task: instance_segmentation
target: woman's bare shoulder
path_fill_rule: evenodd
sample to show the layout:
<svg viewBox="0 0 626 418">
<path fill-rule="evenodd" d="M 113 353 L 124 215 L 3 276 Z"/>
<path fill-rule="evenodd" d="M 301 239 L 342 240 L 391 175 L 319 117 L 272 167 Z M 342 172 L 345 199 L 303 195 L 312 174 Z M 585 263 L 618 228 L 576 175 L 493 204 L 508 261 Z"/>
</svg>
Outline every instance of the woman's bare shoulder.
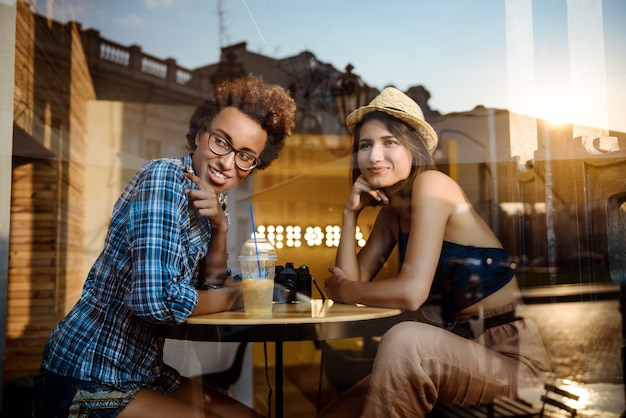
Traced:
<svg viewBox="0 0 626 418">
<path fill-rule="evenodd" d="M 437 170 L 431 169 L 433 170 L 427 170 L 420 173 L 415 177 L 415 182 L 423 183 L 426 182 L 430 182 L 438 184 L 443 184 L 450 183 L 457 184 L 452 178 L 443 172 Z"/>
<path fill-rule="evenodd" d="M 461 188 L 457 182 L 446 174 L 437 170 L 427 170 L 417 175 L 413 183 L 413 191 L 416 191 L 420 194 L 426 194 L 443 195 L 451 198 L 454 196 L 464 198 L 464 194 Z"/>
</svg>

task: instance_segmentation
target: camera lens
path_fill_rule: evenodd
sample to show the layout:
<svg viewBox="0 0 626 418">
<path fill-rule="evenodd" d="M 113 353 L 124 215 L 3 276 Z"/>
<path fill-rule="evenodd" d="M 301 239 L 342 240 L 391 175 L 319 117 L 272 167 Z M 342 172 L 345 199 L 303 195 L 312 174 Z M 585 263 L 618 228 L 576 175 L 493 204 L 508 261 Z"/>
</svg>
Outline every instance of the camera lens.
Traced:
<svg viewBox="0 0 626 418">
<path fill-rule="evenodd" d="M 298 290 L 297 283 L 298 277 L 298 273 L 294 270 L 292 262 L 287 262 L 285 267 L 278 270 L 280 272 L 275 276 L 274 295 L 274 300 L 280 303 L 290 303 L 296 300 L 296 294 Z"/>
<path fill-rule="evenodd" d="M 288 279 L 280 282 L 276 282 L 274 286 L 274 300 L 280 303 L 289 303 L 293 302 L 296 298 L 296 292 L 297 290 L 294 282 Z"/>
</svg>

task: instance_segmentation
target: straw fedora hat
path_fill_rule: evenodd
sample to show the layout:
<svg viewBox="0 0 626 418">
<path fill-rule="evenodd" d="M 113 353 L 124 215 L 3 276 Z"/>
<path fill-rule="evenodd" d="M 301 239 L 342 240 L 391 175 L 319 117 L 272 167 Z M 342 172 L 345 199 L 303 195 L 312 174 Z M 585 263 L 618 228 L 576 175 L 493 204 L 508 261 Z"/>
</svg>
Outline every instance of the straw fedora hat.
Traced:
<svg viewBox="0 0 626 418">
<path fill-rule="evenodd" d="M 438 137 L 435 131 L 430 124 L 426 122 L 422 111 L 418 104 L 405 94 L 393 87 L 387 87 L 367 105 L 359 108 L 350 113 L 346 119 L 346 124 L 351 134 L 354 135 L 354 131 L 356 126 L 366 114 L 375 111 L 383 112 L 392 116 L 406 123 L 415 129 L 424 140 L 427 148 L 431 155 L 434 151 L 438 142 Z"/>
</svg>

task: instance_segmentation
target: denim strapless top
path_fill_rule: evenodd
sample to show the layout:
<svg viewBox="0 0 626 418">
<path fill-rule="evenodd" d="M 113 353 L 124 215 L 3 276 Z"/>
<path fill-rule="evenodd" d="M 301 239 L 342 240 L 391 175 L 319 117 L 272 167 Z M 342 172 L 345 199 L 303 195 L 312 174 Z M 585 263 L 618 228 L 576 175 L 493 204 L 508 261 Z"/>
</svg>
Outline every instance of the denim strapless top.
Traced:
<svg viewBox="0 0 626 418">
<path fill-rule="evenodd" d="M 443 316 L 447 317 L 478 302 L 502 288 L 511 281 L 515 274 L 514 265 L 509 259 L 507 252 L 500 248 L 486 248 L 462 245 L 447 241 L 443 241 L 442 250 L 433 282 L 431 293 L 441 294 L 441 307 Z M 404 260 L 408 238 L 408 233 L 399 233 L 399 247 L 401 264 Z"/>
</svg>

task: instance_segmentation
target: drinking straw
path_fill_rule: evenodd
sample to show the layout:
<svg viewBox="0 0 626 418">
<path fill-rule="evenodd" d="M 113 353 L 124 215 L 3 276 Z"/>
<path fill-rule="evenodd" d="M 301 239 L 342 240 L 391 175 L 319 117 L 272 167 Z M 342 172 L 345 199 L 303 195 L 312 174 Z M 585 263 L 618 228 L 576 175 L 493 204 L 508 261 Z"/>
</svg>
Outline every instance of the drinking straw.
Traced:
<svg viewBox="0 0 626 418">
<path fill-rule="evenodd" d="M 259 279 L 261 276 L 261 269 L 259 256 L 257 243 L 256 234 L 256 230 L 254 220 L 252 204 L 250 204 L 249 208 L 252 228 L 256 254 L 257 260 L 258 269 L 259 275 Z"/>
</svg>

